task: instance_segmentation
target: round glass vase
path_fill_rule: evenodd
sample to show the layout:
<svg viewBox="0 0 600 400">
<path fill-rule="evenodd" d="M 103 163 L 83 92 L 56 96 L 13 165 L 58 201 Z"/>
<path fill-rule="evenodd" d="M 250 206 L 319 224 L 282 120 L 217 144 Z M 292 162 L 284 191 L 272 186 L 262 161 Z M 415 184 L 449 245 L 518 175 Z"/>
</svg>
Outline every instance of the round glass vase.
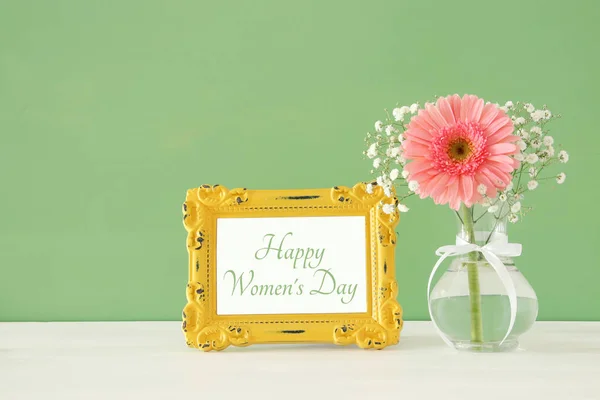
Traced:
<svg viewBox="0 0 600 400">
<path fill-rule="evenodd" d="M 510 304 L 505 287 L 495 271 L 479 252 L 472 252 L 461 256 L 448 257 L 451 261 L 449 267 L 433 288 L 430 297 L 431 316 L 442 333 L 458 350 L 485 352 L 509 351 L 518 348 L 518 338 L 533 326 L 538 314 L 538 304 L 537 297 L 532 287 L 523 275 L 516 267 L 513 258 L 499 257 L 507 269 L 516 289 L 517 299 L 517 307 L 515 323 L 508 337 L 503 341 L 509 327 L 511 314 Z M 463 206 L 457 214 L 459 222 L 459 232 L 457 236 L 463 241 L 481 246 L 498 241 L 508 242 L 506 217 L 498 219 L 481 207 L 467 208 Z"/>
</svg>

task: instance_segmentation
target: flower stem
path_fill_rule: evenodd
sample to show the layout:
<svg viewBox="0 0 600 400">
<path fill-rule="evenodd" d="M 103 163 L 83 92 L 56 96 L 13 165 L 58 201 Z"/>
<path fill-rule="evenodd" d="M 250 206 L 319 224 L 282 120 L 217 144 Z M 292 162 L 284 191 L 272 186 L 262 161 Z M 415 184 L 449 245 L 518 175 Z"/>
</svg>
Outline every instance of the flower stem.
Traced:
<svg viewBox="0 0 600 400">
<path fill-rule="evenodd" d="M 474 343 L 483 343 L 483 328 L 481 308 L 481 298 L 479 278 L 478 267 L 478 260 L 479 256 L 478 252 L 471 252 L 467 254 L 469 260 L 467 263 L 468 280 L 470 303 L 471 340 Z M 470 243 L 476 244 L 475 232 L 472 209 L 462 204 L 461 210 L 463 226 L 466 234 L 466 240 Z"/>
</svg>

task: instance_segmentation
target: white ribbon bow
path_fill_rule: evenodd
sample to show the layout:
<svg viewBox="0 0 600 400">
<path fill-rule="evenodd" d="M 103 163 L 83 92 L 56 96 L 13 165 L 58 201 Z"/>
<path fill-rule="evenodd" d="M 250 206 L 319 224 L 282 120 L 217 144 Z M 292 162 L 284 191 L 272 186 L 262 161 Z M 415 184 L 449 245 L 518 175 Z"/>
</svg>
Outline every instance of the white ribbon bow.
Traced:
<svg viewBox="0 0 600 400">
<path fill-rule="evenodd" d="M 453 347 L 452 343 L 444 333 L 440 329 L 436 323 L 432 313 L 430 297 L 431 285 L 435 274 L 443 262 L 448 257 L 462 255 L 475 251 L 481 253 L 498 275 L 507 293 L 510 306 L 510 320 L 508 330 L 500 344 L 504 342 L 513 329 L 516 318 L 517 308 L 517 299 L 516 288 L 507 268 L 502 262 L 499 257 L 513 257 L 520 256 L 522 251 L 522 244 L 512 243 L 508 243 L 508 239 L 506 235 L 499 234 L 495 233 L 492 241 L 484 246 L 469 243 L 460 237 L 456 236 L 456 245 L 449 245 L 440 247 L 436 251 L 436 255 L 440 257 L 433 269 L 429 278 L 427 290 L 427 297 L 430 316 L 434 326 L 446 344 Z M 489 237 L 490 232 L 476 232 L 476 237 L 479 241 L 481 237 Z"/>
</svg>

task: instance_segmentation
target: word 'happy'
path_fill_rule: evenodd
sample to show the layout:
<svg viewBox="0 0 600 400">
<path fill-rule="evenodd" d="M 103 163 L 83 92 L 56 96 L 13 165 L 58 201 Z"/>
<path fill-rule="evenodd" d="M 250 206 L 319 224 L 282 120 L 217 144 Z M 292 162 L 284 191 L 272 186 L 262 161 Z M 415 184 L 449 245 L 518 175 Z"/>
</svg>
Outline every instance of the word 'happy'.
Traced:
<svg viewBox="0 0 600 400">
<path fill-rule="evenodd" d="M 283 237 L 280 242 L 278 247 L 272 247 L 275 234 L 268 234 L 264 236 L 264 240 L 268 239 L 268 246 L 260 249 L 255 252 L 255 259 L 260 260 L 265 259 L 270 253 L 276 255 L 277 259 L 288 259 L 293 260 L 293 268 L 295 269 L 299 260 L 302 260 L 302 267 L 314 269 L 318 267 L 322 262 L 325 251 L 325 249 L 314 249 L 310 247 L 304 248 L 289 248 L 284 251 L 283 247 L 285 239 L 289 236 L 293 236 L 293 232 L 288 232 Z M 318 260 L 318 262 L 314 265 L 312 264 Z"/>
</svg>

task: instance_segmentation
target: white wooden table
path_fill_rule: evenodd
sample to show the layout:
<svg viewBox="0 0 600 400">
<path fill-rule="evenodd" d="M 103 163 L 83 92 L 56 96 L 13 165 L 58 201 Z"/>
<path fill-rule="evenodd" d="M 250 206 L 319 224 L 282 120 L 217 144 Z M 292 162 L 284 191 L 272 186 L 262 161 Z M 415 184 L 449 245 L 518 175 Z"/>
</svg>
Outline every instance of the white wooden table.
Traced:
<svg viewBox="0 0 600 400">
<path fill-rule="evenodd" d="M 179 322 L 113 322 L 109 323 L 0 323 L 0 400 L 34 399 L 252 399 L 421 399 L 504 400 L 525 399 L 600 400 L 600 322 L 540 322 L 520 341 L 523 349 L 511 353 L 489 354 L 459 353 L 445 346 L 428 322 L 406 322 L 400 344 L 381 351 L 367 351 L 352 347 L 339 347 L 331 345 L 258 345 L 241 349 L 229 348 L 222 352 L 203 353 L 185 346 Z"/>
</svg>

